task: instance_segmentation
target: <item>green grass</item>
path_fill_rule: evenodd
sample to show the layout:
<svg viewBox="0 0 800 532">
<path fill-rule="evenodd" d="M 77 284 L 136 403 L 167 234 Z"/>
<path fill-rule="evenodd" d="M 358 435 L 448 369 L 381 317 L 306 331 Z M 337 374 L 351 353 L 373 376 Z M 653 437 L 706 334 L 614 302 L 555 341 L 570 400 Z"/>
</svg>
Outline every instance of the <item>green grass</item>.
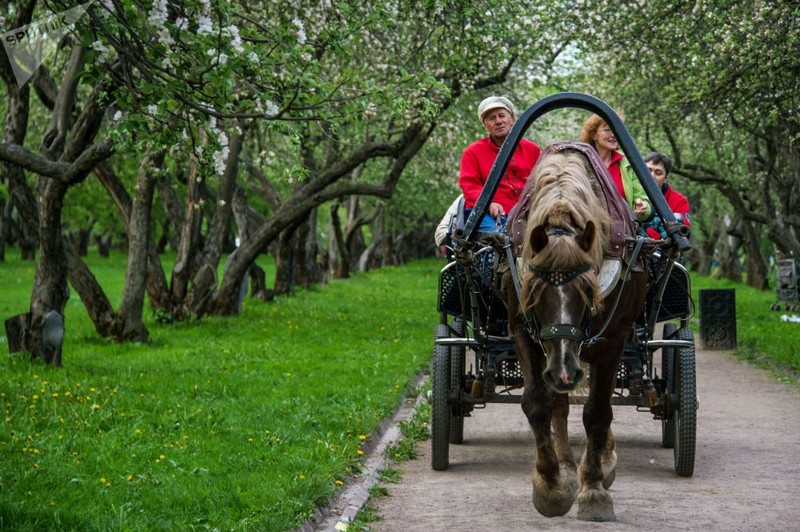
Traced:
<svg viewBox="0 0 800 532">
<path fill-rule="evenodd" d="M 402 268 L 388 268 L 267 303 L 247 299 L 241 316 L 163 325 L 147 317 L 152 341 L 146 344 L 116 344 L 97 337 L 74 290 L 67 308 L 63 369 L 50 368 L 23 355 L 0 357 L 0 415 L 0 529 L 33 530 L 160 530 L 210 528 L 238 530 L 288 530 L 298 525 L 335 494 L 346 477 L 359 471 L 359 445 L 400 402 L 415 373 L 429 361 L 433 326 L 438 320 L 435 306 L 439 261 L 421 261 Z M 10 258 L 0 265 L 0 318 L 27 311 L 34 265 Z M 91 267 L 116 304 L 121 293 L 124 258 L 89 258 Z"/>
<path fill-rule="evenodd" d="M 776 302 L 776 291 L 760 291 L 742 284 L 726 280 L 719 280 L 706 277 L 692 276 L 692 289 L 700 318 L 700 304 L 699 291 L 705 289 L 735 289 L 738 354 L 742 357 L 773 369 L 781 373 L 787 373 L 796 377 L 800 371 L 800 324 L 781 320 L 782 315 L 799 314 L 785 311 L 771 311 L 770 306 Z"/>
</svg>

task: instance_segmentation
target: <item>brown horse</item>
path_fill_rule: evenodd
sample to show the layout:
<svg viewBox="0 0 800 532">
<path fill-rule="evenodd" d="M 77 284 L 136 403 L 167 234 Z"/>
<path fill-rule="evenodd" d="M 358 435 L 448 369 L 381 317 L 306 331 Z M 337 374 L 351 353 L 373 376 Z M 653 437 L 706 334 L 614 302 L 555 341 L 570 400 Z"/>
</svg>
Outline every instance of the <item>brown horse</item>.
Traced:
<svg viewBox="0 0 800 532">
<path fill-rule="evenodd" d="M 511 216 L 512 229 L 525 225 L 517 288 L 512 287 L 513 276 L 505 273 L 504 282 L 509 298 L 509 322 L 525 384 L 521 406 L 534 432 L 537 447 L 533 479 L 533 504 L 542 515 L 550 517 L 567 514 L 577 497 L 579 520 L 609 521 L 615 519 L 612 500 L 607 490 L 614 480 L 616 463 L 615 440 L 610 428 L 612 417 L 611 399 L 621 358 L 634 321 L 643 308 L 646 291 L 646 275 L 636 259 L 610 293 L 603 298 L 598 277 L 605 256 L 612 255 L 610 229 L 621 227 L 608 213 L 619 211 L 620 200 L 605 169 L 584 146 L 573 143 L 562 151 L 548 149 L 537 165 L 527 187 L 527 225 Z M 584 376 L 583 364 L 589 367 L 589 391 L 582 415 L 588 443 L 579 467 L 576 463 L 568 438 L 569 392 L 576 388 Z M 626 253 L 618 251 L 619 260 L 624 261 Z M 627 219 L 621 226 L 632 227 Z"/>
</svg>

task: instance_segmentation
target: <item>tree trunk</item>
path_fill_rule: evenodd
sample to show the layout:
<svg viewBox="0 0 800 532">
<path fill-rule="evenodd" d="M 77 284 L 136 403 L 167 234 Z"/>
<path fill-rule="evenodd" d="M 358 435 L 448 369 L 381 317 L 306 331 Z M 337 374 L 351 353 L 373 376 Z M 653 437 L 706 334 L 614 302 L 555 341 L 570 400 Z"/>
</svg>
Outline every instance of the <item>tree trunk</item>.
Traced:
<svg viewBox="0 0 800 532">
<path fill-rule="evenodd" d="M 225 168 L 219 179 L 219 191 L 217 201 L 217 209 L 212 219 L 204 244 L 200 268 L 196 274 L 192 276 L 192 293 L 188 301 L 191 311 L 198 317 L 202 316 L 207 310 L 207 301 L 214 298 L 217 290 L 218 280 L 216 272 L 220 262 L 224 244 L 230 233 L 230 225 L 232 214 L 232 205 L 238 171 L 239 157 L 241 152 L 243 137 L 241 129 L 237 123 L 232 129 L 228 147 L 229 151 Z M 246 275 L 245 271 L 231 282 L 240 287 Z M 234 303 L 239 309 L 239 289 L 234 294 Z"/>
<path fill-rule="evenodd" d="M 55 311 L 63 318 L 65 307 L 70 294 L 67 285 L 67 268 L 63 268 L 67 261 L 67 256 L 64 247 L 64 240 L 61 233 L 61 215 L 64 197 L 69 187 L 67 184 L 50 178 L 39 177 L 37 187 L 40 200 L 39 219 L 39 229 L 40 257 L 35 271 L 30 311 L 31 315 L 31 329 L 28 334 L 29 348 L 32 357 L 40 357 L 50 364 L 60 365 L 60 360 L 55 360 L 46 352 L 43 334 L 43 329 L 46 323 L 45 316 L 49 311 Z"/>
<path fill-rule="evenodd" d="M 297 249 L 296 226 L 288 228 L 281 233 L 278 241 L 277 250 L 275 254 L 276 271 L 274 289 L 275 295 L 281 295 L 292 294 L 296 283 L 297 263 Z"/>
<path fill-rule="evenodd" d="M 340 201 L 331 202 L 330 210 L 329 227 L 330 238 L 328 250 L 329 254 L 329 271 L 333 279 L 344 279 L 349 277 L 350 259 L 339 214 L 339 208 L 342 206 Z"/>
<path fill-rule="evenodd" d="M 151 246 L 151 212 L 153 195 L 155 186 L 156 174 L 163 166 L 165 150 L 154 153 L 148 153 L 144 156 L 140 165 L 128 225 L 128 237 L 129 243 L 125 285 L 119 311 L 120 327 L 118 340 L 146 342 L 149 338 L 149 333 L 142 320 L 145 290 L 148 274 L 148 258 Z"/>
</svg>

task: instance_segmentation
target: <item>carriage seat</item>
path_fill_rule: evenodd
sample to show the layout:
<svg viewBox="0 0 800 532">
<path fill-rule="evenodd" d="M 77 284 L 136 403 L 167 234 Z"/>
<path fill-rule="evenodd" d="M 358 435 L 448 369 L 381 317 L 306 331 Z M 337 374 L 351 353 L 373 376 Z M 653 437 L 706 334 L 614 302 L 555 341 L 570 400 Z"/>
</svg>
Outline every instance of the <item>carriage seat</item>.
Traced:
<svg viewBox="0 0 800 532">
<path fill-rule="evenodd" d="M 540 159 L 547 155 L 567 150 L 577 150 L 584 154 L 590 163 L 604 196 L 602 199 L 607 206 L 612 222 L 610 234 L 610 245 L 607 253 L 609 258 L 618 259 L 623 258 L 626 248 L 626 236 L 634 237 L 636 233 L 633 213 L 626 201 L 620 196 L 606 167 L 593 147 L 586 143 L 574 141 L 561 141 L 550 145 L 544 151 Z M 532 190 L 534 183 L 534 179 L 528 179 L 519 201 L 509 215 L 506 231 L 510 236 L 516 256 L 521 256 L 525 234 Z"/>
</svg>

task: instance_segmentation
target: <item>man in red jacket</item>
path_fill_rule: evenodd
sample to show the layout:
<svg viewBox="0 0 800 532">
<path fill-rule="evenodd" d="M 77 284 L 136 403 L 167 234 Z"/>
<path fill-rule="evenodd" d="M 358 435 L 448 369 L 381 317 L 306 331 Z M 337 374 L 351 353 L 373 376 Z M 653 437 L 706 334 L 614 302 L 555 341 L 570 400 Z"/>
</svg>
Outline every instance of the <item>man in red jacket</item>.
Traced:
<svg viewBox="0 0 800 532">
<path fill-rule="evenodd" d="M 687 227 L 690 225 L 689 206 L 688 199 L 683 195 L 675 190 L 667 183 L 671 167 L 671 161 L 665 154 L 658 152 L 652 152 L 645 157 L 646 164 L 653 178 L 661 190 L 670 208 L 678 220 L 683 222 Z M 649 237 L 657 239 L 667 238 L 667 234 L 662 221 L 658 215 L 654 215 L 651 221 L 644 225 Z"/>
<path fill-rule="evenodd" d="M 482 190 L 502 144 L 511 130 L 516 118 L 516 109 L 510 100 L 501 96 L 490 96 L 480 103 L 478 109 L 478 117 L 489 136 L 470 144 L 463 153 L 460 166 L 459 181 L 465 200 L 465 208 L 468 210 L 473 208 Z M 519 199 L 521 192 L 542 150 L 534 143 L 525 139 L 521 139 L 509 162 L 508 166 L 478 230 L 482 232 L 497 231 L 501 229 L 496 222 L 497 218 L 503 223 L 507 214 Z"/>
</svg>

